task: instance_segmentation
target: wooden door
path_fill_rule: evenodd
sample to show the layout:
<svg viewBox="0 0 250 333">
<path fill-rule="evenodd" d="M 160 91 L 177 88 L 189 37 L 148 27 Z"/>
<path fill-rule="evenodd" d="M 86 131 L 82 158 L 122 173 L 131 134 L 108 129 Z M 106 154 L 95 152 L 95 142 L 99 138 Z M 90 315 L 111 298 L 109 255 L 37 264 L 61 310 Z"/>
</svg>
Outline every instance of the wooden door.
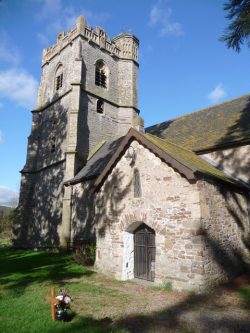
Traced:
<svg viewBox="0 0 250 333">
<path fill-rule="evenodd" d="M 135 278 L 143 279 L 150 281 L 154 281 L 155 273 L 155 234 L 154 230 L 150 228 L 145 224 L 143 223 L 135 230 L 134 235 L 134 274 Z"/>
</svg>

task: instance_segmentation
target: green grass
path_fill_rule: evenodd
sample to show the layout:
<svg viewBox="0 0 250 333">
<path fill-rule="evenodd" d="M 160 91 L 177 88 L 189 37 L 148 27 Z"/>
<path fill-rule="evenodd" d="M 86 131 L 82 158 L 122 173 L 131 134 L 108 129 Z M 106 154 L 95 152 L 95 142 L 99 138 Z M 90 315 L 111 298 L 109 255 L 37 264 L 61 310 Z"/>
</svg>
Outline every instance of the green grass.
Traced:
<svg viewBox="0 0 250 333">
<path fill-rule="evenodd" d="M 92 285 L 90 279 L 96 273 L 86 268 L 78 265 L 73 262 L 70 254 L 27 251 L 13 251 L 3 247 L 0 250 L 0 331 L 3 333 L 62 333 L 66 332 L 79 333 L 122 333 L 126 331 L 113 327 L 111 321 L 107 320 L 96 319 L 91 315 L 86 315 L 86 317 L 74 309 L 74 301 L 72 307 L 76 314 L 71 322 L 66 322 L 52 321 L 50 318 L 50 305 L 48 299 L 51 286 L 57 289 L 67 287 L 70 291 L 73 297 L 82 293 L 86 296 L 88 300 L 92 300 L 91 308 L 94 310 L 98 308 L 102 307 L 102 303 L 98 303 L 98 298 L 102 297 L 111 300 L 117 296 L 111 288 L 105 288 L 100 285 Z"/>
<path fill-rule="evenodd" d="M 155 285 L 148 287 L 151 289 L 149 290 L 156 291 L 164 291 L 169 292 L 173 291 L 172 283 L 171 281 L 167 281 L 162 284 L 160 285 Z"/>
<path fill-rule="evenodd" d="M 170 281 L 166 281 L 163 286 L 163 290 L 168 292 L 173 291 L 172 282 Z"/>
<path fill-rule="evenodd" d="M 242 287 L 239 291 L 239 294 L 240 298 L 244 301 L 245 307 L 250 309 L 250 286 L 247 287 L 243 288 Z"/>
</svg>

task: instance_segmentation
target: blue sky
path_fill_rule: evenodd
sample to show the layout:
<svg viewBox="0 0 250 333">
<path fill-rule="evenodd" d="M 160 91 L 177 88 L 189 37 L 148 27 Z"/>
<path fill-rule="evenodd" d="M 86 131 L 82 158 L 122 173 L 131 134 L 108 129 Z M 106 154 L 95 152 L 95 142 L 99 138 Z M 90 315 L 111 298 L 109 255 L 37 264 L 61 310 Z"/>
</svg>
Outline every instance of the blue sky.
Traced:
<svg viewBox="0 0 250 333">
<path fill-rule="evenodd" d="M 139 60 L 139 108 L 147 126 L 230 99 L 250 92 L 250 81 L 249 50 L 245 46 L 239 54 L 227 49 L 225 45 L 218 40 L 228 23 L 223 10 L 223 0 L 104 0 L 0 0 L 0 154 L 1 158 L 0 169 L 0 204 L 12 202 L 19 190 L 20 182 L 20 171 L 25 164 L 27 140 L 31 127 L 31 111 L 36 105 L 37 88 L 39 84 L 42 49 L 55 42 L 57 34 L 62 30 L 66 31 L 75 25 L 75 18 L 81 15 L 85 16 L 90 27 L 102 26 L 111 38 L 119 33 L 127 31 L 136 35 L 140 39 Z"/>
</svg>

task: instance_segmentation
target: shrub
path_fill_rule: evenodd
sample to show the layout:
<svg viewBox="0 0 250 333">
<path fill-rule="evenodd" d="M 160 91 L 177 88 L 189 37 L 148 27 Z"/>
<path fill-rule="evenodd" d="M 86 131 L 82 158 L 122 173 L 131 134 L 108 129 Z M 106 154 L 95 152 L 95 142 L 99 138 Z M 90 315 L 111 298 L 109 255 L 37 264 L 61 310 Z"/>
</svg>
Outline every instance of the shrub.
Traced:
<svg viewBox="0 0 250 333">
<path fill-rule="evenodd" d="M 96 246 L 93 242 L 92 244 L 81 244 L 74 247 L 74 251 L 73 258 L 75 262 L 81 265 L 93 266 L 95 262 L 96 250 Z"/>
<path fill-rule="evenodd" d="M 12 237 L 12 232 L 13 220 L 14 212 L 15 211 L 11 210 L 4 214 L 2 210 L 0 213 L 0 238 L 3 239 L 11 239 Z"/>
</svg>

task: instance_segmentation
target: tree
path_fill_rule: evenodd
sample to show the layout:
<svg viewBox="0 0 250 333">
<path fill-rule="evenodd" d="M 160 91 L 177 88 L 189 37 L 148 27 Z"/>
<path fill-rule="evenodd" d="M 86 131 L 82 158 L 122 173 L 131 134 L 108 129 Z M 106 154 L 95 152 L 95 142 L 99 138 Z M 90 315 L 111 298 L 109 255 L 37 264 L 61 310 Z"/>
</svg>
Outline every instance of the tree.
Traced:
<svg viewBox="0 0 250 333">
<path fill-rule="evenodd" d="M 224 35 L 219 39 L 225 43 L 229 49 L 231 48 L 238 52 L 240 51 L 242 45 L 246 42 L 249 48 L 250 46 L 250 0 L 230 0 L 224 4 L 224 9 L 227 13 L 226 18 L 231 20 L 226 30 Z"/>
</svg>

